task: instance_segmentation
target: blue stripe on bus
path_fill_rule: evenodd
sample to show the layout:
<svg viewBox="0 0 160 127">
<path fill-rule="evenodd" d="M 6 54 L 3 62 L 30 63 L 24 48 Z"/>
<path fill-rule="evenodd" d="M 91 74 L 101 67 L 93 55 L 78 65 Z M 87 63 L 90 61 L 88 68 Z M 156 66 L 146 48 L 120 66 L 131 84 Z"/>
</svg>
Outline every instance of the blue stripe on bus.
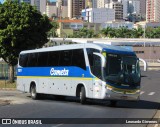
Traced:
<svg viewBox="0 0 160 127">
<path fill-rule="evenodd" d="M 68 77 L 83 77 L 81 76 L 90 78 L 94 77 L 90 74 L 89 67 L 86 68 L 86 70 L 84 70 L 78 67 L 73 66 L 71 67 L 27 67 L 23 68 L 23 67 L 21 68 L 20 66 L 17 70 L 17 76 L 52 76 L 56 77 L 54 76 L 60 77 L 62 76 L 65 77 L 63 76 Z"/>
</svg>

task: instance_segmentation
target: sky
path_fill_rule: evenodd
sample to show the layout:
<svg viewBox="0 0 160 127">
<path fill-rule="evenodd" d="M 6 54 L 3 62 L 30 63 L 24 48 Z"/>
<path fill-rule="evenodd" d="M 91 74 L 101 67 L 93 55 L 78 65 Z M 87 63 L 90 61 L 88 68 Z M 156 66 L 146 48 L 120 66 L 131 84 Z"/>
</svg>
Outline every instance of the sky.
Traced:
<svg viewBox="0 0 160 127">
<path fill-rule="evenodd" d="M 0 0 L 0 1 L 2 4 L 4 0 Z"/>
</svg>

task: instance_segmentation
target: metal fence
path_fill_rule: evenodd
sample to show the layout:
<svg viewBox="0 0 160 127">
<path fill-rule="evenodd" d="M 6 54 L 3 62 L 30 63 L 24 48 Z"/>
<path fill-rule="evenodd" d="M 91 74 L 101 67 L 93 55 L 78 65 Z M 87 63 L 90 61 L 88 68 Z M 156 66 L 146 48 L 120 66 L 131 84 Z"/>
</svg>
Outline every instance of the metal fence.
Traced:
<svg viewBox="0 0 160 127">
<path fill-rule="evenodd" d="M 9 65 L 8 64 L 4 62 L 0 62 L 0 80 L 3 79 L 4 80 L 8 80 L 10 72 L 9 67 Z M 15 74 L 14 74 L 16 78 L 16 66 L 15 68 Z"/>
</svg>

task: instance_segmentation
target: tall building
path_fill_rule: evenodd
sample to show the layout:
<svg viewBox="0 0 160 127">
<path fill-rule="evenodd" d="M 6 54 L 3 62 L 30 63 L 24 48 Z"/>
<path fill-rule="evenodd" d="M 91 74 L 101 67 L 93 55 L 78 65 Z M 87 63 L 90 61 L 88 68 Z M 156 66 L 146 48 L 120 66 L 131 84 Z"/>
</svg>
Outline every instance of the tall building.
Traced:
<svg viewBox="0 0 160 127">
<path fill-rule="evenodd" d="M 68 17 L 71 18 L 78 18 L 81 16 L 81 12 L 83 8 L 84 10 L 86 6 L 85 5 L 85 0 L 68 0 Z"/>
<path fill-rule="evenodd" d="M 147 4 L 146 7 L 147 5 L 146 10 L 146 20 L 149 22 L 160 22 L 160 0 L 147 0 Z"/>
<path fill-rule="evenodd" d="M 63 18 L 68 17 L 68 0 L 57 0 L 56 4 L 57 3 L 58 12 L 57 17 L 58 15 L 59 19 Z"/>
<path fill-rule="evenodd" d="M 83 20 L 84 20 L 91 23 L 102 23 L 115 20 L 115 11 L 114 9 L 106 8 L 87 8 L 89 9 L 84 9 L 82 10 L 82 14 Z"/>
<path fill-rule="evenodd" d="M 140 14 L 140 1 L 138 0 L 129 0 L 129 7 L 128 5 L 129 10 L 128 8 L 129 13 L 135 13 L 136 15 Z"/>
<path fill-rule="evenodd" d="M 119 2 L 121 2 L 123 6 L 123 19 L 125 19 L 128 15 L 128 0 L 119 0 Z"/>
<path fill-rule="evenodd" d="M 140 13 L 143 18 L 146 18 L 146 0 L 140 0 Z"/>
<path fill-rule="evenodd" d="M 31 5 L 32 5 L 37 7 L 37 11 L 38 10 L 42 13 L 40 14 L 44 14 L 46 11 L 46 5 L 47 3 L 46 2 L 48 1 L 44 0 L 31 0 Z"/>
<path fill-rule="evenodd" d="M 107 8 L 111 8 L 115 10 L 115 19 L 118 20 L 123 20 L 123 4 L 120 2 L 115 2 L 115 0 L 114 1 L 112 0 L 113 2 L 108 3 L 104 6 Z"/>
<path fill-rule="evenodd" d="M 108 0 L 97 0 L 97 8 L 105 8 L 105 4 L 109 3 L 108 2 Z"/>
<path fill-rule="evenodd" d="M 97 0 L 92 0 L 92 8 L 97 8 Z"/>
<path fill-rule="evenodd" d="M 52 17 L 54 14 L 57 18 L 58 14 L 57 10 L 58 11 L 56 4 L 56 2 L 47 2 L 46 9 L 46 14 L 48 17 Z"/>
</svg>

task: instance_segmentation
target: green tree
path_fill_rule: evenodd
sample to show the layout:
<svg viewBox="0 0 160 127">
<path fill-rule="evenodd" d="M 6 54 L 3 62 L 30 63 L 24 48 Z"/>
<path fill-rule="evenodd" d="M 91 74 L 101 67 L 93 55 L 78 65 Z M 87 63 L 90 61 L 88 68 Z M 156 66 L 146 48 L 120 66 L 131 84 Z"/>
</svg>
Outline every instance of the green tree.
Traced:
<svg viewBox="0 0 160 127">
<path fill-rule="evenodd" d="M 84 28 L 83 28 L 79 30 L 74 32 L 73 35 L 70 35 L 67 37 L 72 38 L 92 38 L 97 36 L 98 35 L 94 34 L 94 31 L 90 29 Z"/>
<path fill-rule="evenodd" d="M 17 1 L 8 0 L 0 6 L 0 57 L 1 57 L 9 64 L 10 68 L 10 81 L 13 82 L 14 80 L 14 66 L 17 65 L 18 57 L 19 53 L 23 50 L 33 49 L 42 47 L 48 40 L 47 39 L 47 33 L 50 29 L 52 26 L 49 21 L 47 16 L 43 15 L 43 17 L 35 8 L 28 4 L 24 3 L 19 4 Z"/>
<path fill-rule="evenodd" d="M 130 30 L 125 27 L 120 27 L 122 28 L 116 29 L 116 37 L 119 38 L 130 38 L 131 36 L 131 30 Z"/>
<path fill-rule="evenodd" d="M 107 37 L 112 38 L 116 36 L 116 31 L 115 33 L 116 29 L 109 27 L 103 29 L 102 28 L 101 33 Z"/>
<path fill-rule="evenodd" d="M 53 21 L 51 22 L 52 26 L 52 27 L 48 33 L 48 36 L 51 37 L 57 37 L 58 36 L 56 32 L 56 30 L 57 30 L 59 26 L 57 22 Z"/>
<path fill-rule="evenodd" d="M 139 38 L 143 36 L 144 32 L 142 28 L 141 27 L 137 29 L 132 29 L 132 35 L 130 35 L 134 38 Z"/>
</svg>

